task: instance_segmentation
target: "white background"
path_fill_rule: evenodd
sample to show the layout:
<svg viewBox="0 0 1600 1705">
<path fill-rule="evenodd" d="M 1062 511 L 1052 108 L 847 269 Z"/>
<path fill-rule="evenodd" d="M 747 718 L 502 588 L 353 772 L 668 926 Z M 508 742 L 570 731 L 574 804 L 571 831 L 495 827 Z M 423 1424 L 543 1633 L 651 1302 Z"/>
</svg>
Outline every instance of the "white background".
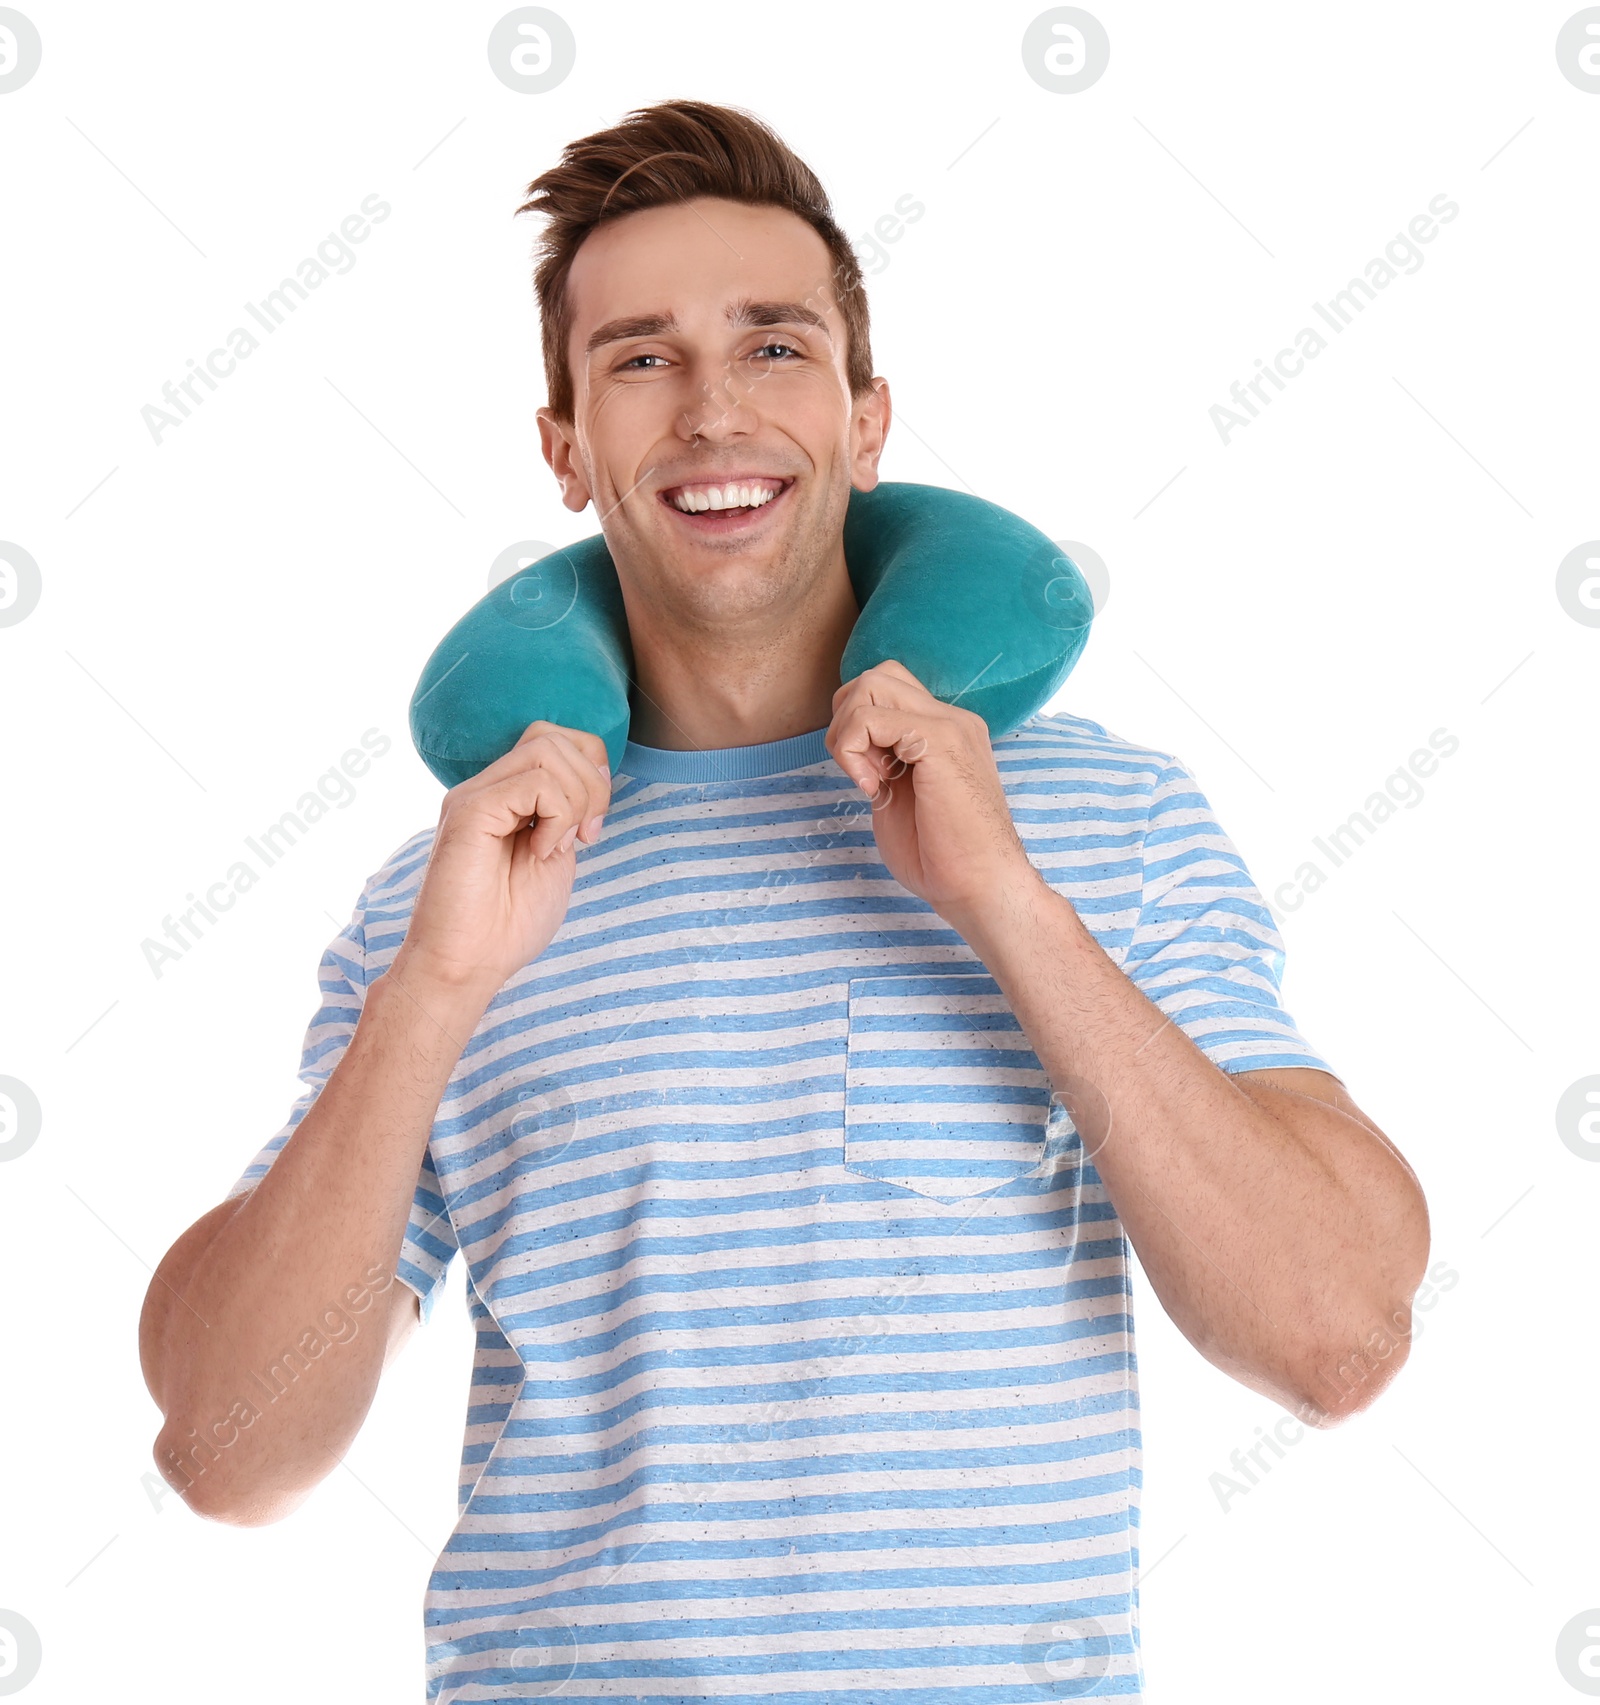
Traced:
<svg viewBox="0 0 1600 1705">
<path fill-rule="evenodd" d="M 546 95 L 515 94 L 490 74 L 484 43 L 507 5 L 60 6 L 27 0 L 45 47 L 39 74 L 0 102 L 3 537 L 38 559 L 42 601 L 0 637 L 6 816 L 0 1068 L 39 1095 L 43 1135 L 0 1173 L 7 1275 L 3 1606 L 33 1621 L 45 1651 L 29 1704 L 123 1696 L 253 1701 L 420 1698 L 422 1589 L 449 1528 L 471 1347 L 457 1271 L 432 1323 L 391 1371 L 351 1457 L 287 1523 L 249 1531 L 201 1522 L 151 1479 L 157 1413 L 139 1377 L 135 1326 L 151 1267 L 284 1121 L 321 951 L 387 854 L 436 817 L 441 790 L 410 749 L 405 710 L 423 660 L 510 542 L 584 537 L 539 457 L 533 410 L 545 399 L 521 191 L 565 143 L 656 99 L 693 95 L 755 109 L 820 172 L 852 237 L 910 193 L 927 209 L 869 276 L 876 362 L 899 406 L 884 476 L 969 488 L 1105 558 L 1111 597 L 1057 705 L 1187 761 L 1267 893 L 1441 727 L 1460 740 L 1423 789 L 1284 920 L 1288 1010 L 1419 1171 L 1449 1274 L 1400 1381 L 1347 1426 L 1306 1437 L 1225 1512 L 1210 1480 L 1280 1412 L 1204 1363 L 1137 1279 L 1146 1452 L 1143 1625 L 1151 1701 L 1567 1700 L 1555 1638 L 1599 1597 L 1593 1357 L 1599 1172 L 1557 1139 L 1560 1093 L 1596 1071 L 1596 672 L 1600 635 L 1561 608 L 1556 564 L 1600 530 L 1595 303 L 1600 102 L 1558 74 L 1554 38 L 1575 5 L 1092 5 L 1111 37 L 1110 69 L 1082 94 L 1048 93 L 1023 71 L 1026 6 L 560 4 L 578 42 L 574 72 Z M 391 751 L 182 961 L 153 976 L 140 946 L 373 727 Z M 394 210 L 335 276 L 159 446 L 139 415 L 373 192 Z M 1207 416 L 1441 193 L 1461 210 L 1403 275 L 1227 445 Z"/>
</svg>

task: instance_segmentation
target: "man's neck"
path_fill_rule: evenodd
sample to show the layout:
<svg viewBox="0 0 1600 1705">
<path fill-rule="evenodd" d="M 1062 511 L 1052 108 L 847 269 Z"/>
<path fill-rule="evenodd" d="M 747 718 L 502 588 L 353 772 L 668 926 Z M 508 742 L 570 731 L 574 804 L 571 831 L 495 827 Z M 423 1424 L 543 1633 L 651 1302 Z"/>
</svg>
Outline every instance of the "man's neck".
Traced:
<svg viewBox="0 0 1600 1705">
<path fill-rule="evenodd" d="M 840 549 L 836 566 L 797 607 L 756 615 L 728 625 L 688 628 L 660 619 L 660 612 L 628 612 L 633 635 L 634 684 L 631 696 L 631 737 L 641 745 L 676 750 L 713 750 L 767 743 L 825 727 L 831 719 L 833 697 L 840 684 L 840 661 L 859 612 Z"/>
</svg>

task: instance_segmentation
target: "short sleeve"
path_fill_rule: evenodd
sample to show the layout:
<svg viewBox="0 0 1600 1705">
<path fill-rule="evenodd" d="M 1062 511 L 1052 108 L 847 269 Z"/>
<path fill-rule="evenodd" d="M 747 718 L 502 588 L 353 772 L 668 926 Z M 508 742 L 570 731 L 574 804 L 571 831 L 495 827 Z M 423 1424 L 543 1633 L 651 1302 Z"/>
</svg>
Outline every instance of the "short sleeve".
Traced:
<svg viewBox="0 0 1600 1705">
<path fill-rule="evenodd" d="M 1337 1075 L 1301 1034 L 1280 1000 L 1285 954 L 1280 933 L 1239 852 L 1217 823 L 1210 805 L 1187 767 L 1174 758 L 1167 761 L 1155 786 L 1144 844 L 1143 884 L 1139 914 L 1122 967 L 1135 985 L 1217 1065 L 1230 1073 L 1307 1066 Z"/>
<path fill-rule="evenodd" d="M 369 881 L 358 900 L 351 918 L 325 950 L 318 970 L 320 1000 L 305 1035 L 298 1076 L 306 1088 L 293 1105 L 285 1125 L 263 1147 L 227 1193 L 227 1200 L 243 1195 L 262 1178 L 315 1101 L 347 1049 L 362 1011 L 369 976 L 365 935 L 365 908 L 372 885 Z M 397 1276 L 419 1296 L 422 1321 L 429 1320 L 457 1244 L 429 1150 L 424 1156 L 396 1269 Z"/>
</svg>

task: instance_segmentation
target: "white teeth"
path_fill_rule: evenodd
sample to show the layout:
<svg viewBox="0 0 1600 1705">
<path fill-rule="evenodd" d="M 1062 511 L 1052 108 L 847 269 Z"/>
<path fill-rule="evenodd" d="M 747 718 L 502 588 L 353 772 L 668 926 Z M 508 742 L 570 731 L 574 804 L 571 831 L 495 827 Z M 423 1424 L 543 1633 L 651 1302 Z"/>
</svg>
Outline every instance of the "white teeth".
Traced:
<svg viewBox="0 0 1600 1705">
<path fill-rule="evenodd" d="M 699 512 L 744 507 L 761 507 L 779 493 L 760 486 L 749 484 L 731 484 L 720 488 L 704 488 L 694 491 L 680 491 L 671 496 L 673 506 L 684 512 Z"/>
</svg>

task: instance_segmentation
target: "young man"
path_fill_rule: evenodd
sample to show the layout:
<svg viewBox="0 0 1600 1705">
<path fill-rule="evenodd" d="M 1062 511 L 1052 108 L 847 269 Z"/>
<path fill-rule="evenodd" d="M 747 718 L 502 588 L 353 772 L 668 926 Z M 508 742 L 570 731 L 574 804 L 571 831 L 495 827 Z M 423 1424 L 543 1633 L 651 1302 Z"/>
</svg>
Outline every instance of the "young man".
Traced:
<svg viewBox="0 0 1600 1705">
<path fill-rule="evenodd" d="M 734 110 L 674 101 L 572 145 L 529 192 L 549 221 L 537 276 L 551 402 L 538 412 L 543 449 L 571 511 L 594 504 L 622 584 L 635 659 L 632 742 L 614 778 L 593 735 L 536 723 L 382 865 L 324 958 L 298 1104 L 228 1197 L 176 1241 L 149 1292 L 141 1337 L 148 1382 L 165 1415 L 155 1457 L 196 1511 L 235 1524 L 276 1521 L 303 1500 L 357 1434 L 384 1364 L 428 1313 L 454 1249 L 466 1258 L 478 1345 L 456 1528 L 426 1598 L 430 1698 L 1009 1701 L 1140 1690 L 1136 1587 L 1139 1451 L 1127 1243 L 1176 1323 L 1209 1361 L 1318 1425 L 1365 1407 L 1405 1360 L 1410 1303 L 1427 1261 L 1427 1212 L 1414 1176 L 1280 1007 L 1281 943 L 1245 867 L 1183 765 L 1076 716 L 1042 716 L 999 740 L 892 662 L 841 685 L 838 664 L 857 612 L 841 543 L 849 490 L 872 488 L 891 415 L 888 383 L 873 375 L 860 273 L 815 177 L 760 123 Z"/>
</svg>

